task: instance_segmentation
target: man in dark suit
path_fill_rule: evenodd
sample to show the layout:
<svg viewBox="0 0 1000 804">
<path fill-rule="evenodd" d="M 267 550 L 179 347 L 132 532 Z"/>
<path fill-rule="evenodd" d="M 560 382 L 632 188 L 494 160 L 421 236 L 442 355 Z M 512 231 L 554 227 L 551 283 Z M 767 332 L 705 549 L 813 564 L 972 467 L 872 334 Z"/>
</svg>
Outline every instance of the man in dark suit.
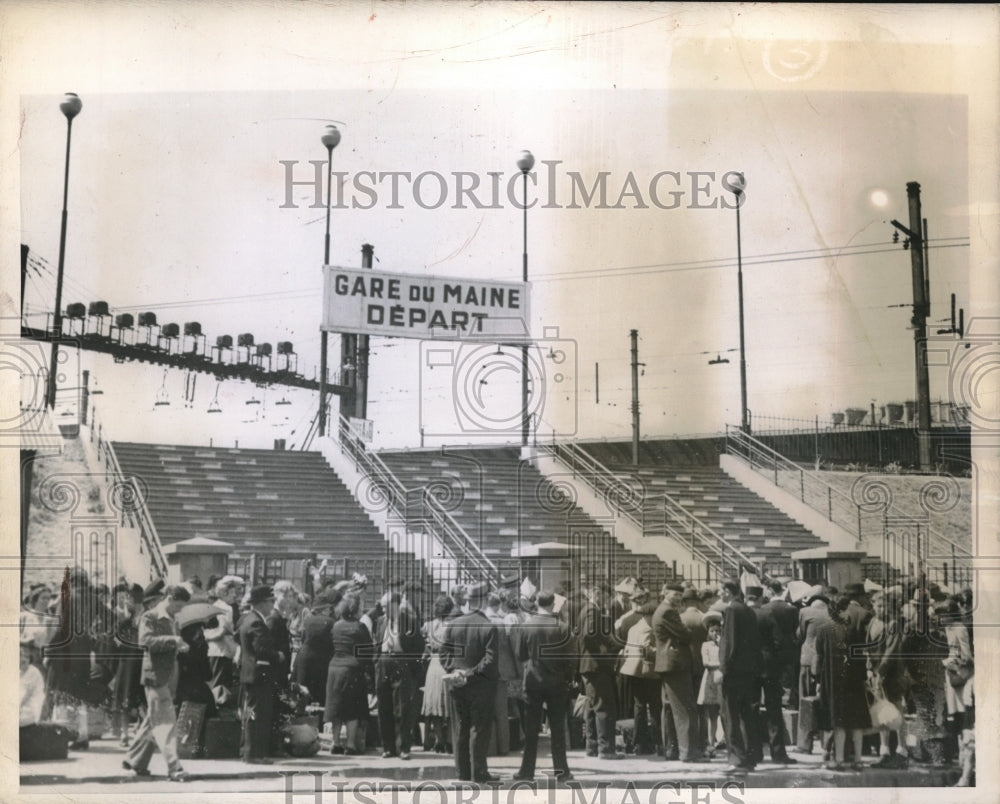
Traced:
<svg viewBox="0 0 1000 804">
<path fill-rule="evenodd" d="M 667 720 L 672 717 L 677 736 L 678 758 L 686 763 L 700 761 L 703 752 L 700 739 L 701 729 L 695 701 L 692 673 L 691 634 L 681 620 L 679 610 L 682 604 L 683 588 L 679 583 L 666 583 L 662 590 L 662 602 L 653 614 L 651 623 L 656 645 L 656 658 L 654 668 L 662 680 L 663 719 Z M 665 748 L 667 744 L 668 728 L 664 726 Z"/>
<path fill-rule="evenodd" d="M 702 646 L 707 638 L 707 629 L 703 623 L 704 613 L 701 607 L 701 593 L 693 587 L 685 589 L 682 595 L 680 618 L 690 635 L 690 641 L 689 646 L 692 659 L 692 680 L 693 690 L 696 698 L 704 670 L 702 656 Z M 707 720 L 703 712 L 703 708 L 696 704 L 699 728 L 699 744 L 704 752 L 709 740 Z"/>
<path fill-rule="evenodd" d="M 417 684 L 417 671 L 423 654 L 425 643 L 421 633 L 421 624 L 412 606 L 401 605 L 401 596 L 396 590 L 384 595 L 381 604 L 384 614 L 376 621 L 373 639 L 376 653 L 375 662 L 375 678 L 379 725 L 384 758 L 397 756 L 405 760 L 411 759 L 410 749 L 418 713 Z"/>
<path fill-rule="evenodd" d="M 498 777 L 490 774 L 487 765 L 487 756 L 494 712 L 494 704 L 499 677 L 497 653 L 497 633 L 494 625 L 482 610 L 488 593 L 487 584 L 476 584 L 468 587 L 469 612 L 449 621 L 439 656 L 445 670 L 458 678 L 452 689 L 455 765 L 459 780 L 481 783 L 498 781 Z"/>
<path fill-rule="evenodd" d="M 788 695 L 788 701 L 790 709 L 796 709 L 798 704 L 799 649 L 796 633 L 798 627 L 799 609 L 788 601 L 784 586 L 779 581 L 773 581 L 770 588 L 771 594 L 770 599 L 763 608 L 770 610 L 781 636 L 781 654 L 778 658 L 780 669 L 779 679 L 782 688 Z"/>
<path fill-rule="evenodd" d="M 775 607 L 769 603 L 762 606 L 763 588 L 748 586 L 746 590 L 747 602 L 757 619 L 758 635 L 761 653 L 761 675 L 760 684 L 763 692 L 764 714 L 760 716 L 759 703 L 757 720 L 762 742 L 766 738 L 772 761 L 784 764 L 793 764 L 798 761 L 788 757 L 784 739 L 785 730 L 782 709 L 782 699 L 783 689 L 781 680 L 784 669 L 791 660 L 785 634 L 779 625 L 775 616 Z M 759 702 L 760 696 L 755 694 L 755 700 Z"/>
<path fill-rule="evenodd" d="M 569 691 L 576 669 L 576 660 L 568 626 L 553 613 L 554 593 L 543 589 L 536 598 L 538 611 L 518 627 L 514 639 L 517 658 L 524 668 L 524 682 L 527 701 L 525 708 L 525 739 L 521 766 L 514 780 L 532 780 L 534 776 L 543 704 L 547 711 L 550 729 L 553 766 L 556 777 L 563 782 L 572 779 L 568 766 L 566 751 L 566 737 L 567 707 Z"/>
<path fill-rule="evenodd" d="M 728 580 L 721 587 L 721 599 L 725 606 L 720 648 L 720 669 L 722 673 L 722 712 L 730 763 L 729 772 L 742 773 L 753 770 L 762 757 L 759 733 L 753 710 L 754 698 L 759 689 L 761 654 L 756 615 L 744 603 L 739 580 Z"/>
<path fill-rule="evenodd" d="M 241 691 L 240 709 L 242 722 L 241 755 L 245 762 L 253 764 L 266 764 L 272 736 L 276 699 L 276 684 L 281 658 L 266 623 L 274 607 L 275 598 L 271 586 L 263 585 L 251 589 L 249 610 L 240 618 L 237 637 L 241 647 L 240 673 Z"/>
<path fill-rule="evenodd" d="M 578 632 L 580 659 L 579 672 L 584 681 L 584 689 L 587 701 L 585 719 L 586 729 L 587 755 L 608 759 L 621 759 L 624 755 L 616 752 L 615 730 L 618 710 L 615 671 L 618 649 L 613 630 L 612 612 L 609 605 L 609 590 L 603 586 L 592 584 L 583 589 L 585 601 L 578 620 Z"/>
</svg>

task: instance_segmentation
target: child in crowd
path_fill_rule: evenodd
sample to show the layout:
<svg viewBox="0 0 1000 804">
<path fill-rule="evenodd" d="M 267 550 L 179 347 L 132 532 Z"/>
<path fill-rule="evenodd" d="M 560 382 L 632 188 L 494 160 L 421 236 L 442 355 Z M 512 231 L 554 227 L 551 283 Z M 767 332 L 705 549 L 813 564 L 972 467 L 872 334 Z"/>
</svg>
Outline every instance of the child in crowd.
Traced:
<svg viewBox="0 0 1000 804">
<path fill-rule="evenodd" d="M 702 661 L 704 670 L 697 700 L 697 705 L 702 706 L 707 723 L 708 745 L 708 755 L 714 755 L 714 747 L 716 740 L 720 707 L 722 700 L 721 688 L 722 674 L 720 669 L 719 644 L 721 635 L 722 617 L 720 613 L 710 611 L 705 615 L 703 623 L 707 629 L 708 638 L 702 645 Z"/>
</svg>

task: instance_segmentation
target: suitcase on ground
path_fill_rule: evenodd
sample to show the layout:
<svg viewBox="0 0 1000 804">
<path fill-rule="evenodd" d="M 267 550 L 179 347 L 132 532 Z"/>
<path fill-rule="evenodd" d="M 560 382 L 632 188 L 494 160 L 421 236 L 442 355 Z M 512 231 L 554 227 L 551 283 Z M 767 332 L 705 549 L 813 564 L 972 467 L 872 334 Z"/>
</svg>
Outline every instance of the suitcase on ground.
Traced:
<svg viewBox="0 0 1000 804">
<path fill-rule="evenodd" d="M 204 749 L 203 736 L 206 712 L 206 705 L 185 700 L 180 706 L 175 729 L 178 757 L 182 759 L 201 758 Z"/>
<path fill-rule="evenodd" d="M 44 722 L 30 725 L 20 728 L 19 740 L 20 762 L 68 759 L 68 747 L 74 735 L 64 724 Z"/>
<path fill-rule="evenodd" d="M 799 702 L 798 725 L 798 734 L 799 738 L 806 738 L 811 734 L 817 733 L 821 731 L 820 720 L 820 701 L 819 696 L 801 696 Z"/>
<path fill-rule="evenodd" d="M 203 757 L 214 759 L 234 759 L 240 757 L 241 723 L 238 719 L 222 718 L 211 718 L 205 721 L 203 743 Z"/>
</svg>

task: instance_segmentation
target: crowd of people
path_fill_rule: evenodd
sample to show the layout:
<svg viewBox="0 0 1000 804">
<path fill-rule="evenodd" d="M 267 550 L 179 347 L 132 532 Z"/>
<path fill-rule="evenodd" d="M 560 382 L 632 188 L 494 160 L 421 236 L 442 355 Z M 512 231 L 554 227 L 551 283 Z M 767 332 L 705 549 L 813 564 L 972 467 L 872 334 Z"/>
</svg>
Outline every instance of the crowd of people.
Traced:
<svg viewBox="0 0 1000 804">
<path fill-rule="evenodd" d="M 186 780 L 177 748 L 177 711 L 186 703 L 202 706 L 207 716 L 239 720 L 240 755 L 246 763 L 267 763 L 302 746 L 285 724 L 314 725 L 315 742 L 333 755 L 357 756 L 372 750 L 407 761 L 415 748 L 454 755 L 456 778 L 481 783 L 494 781 L 487 758 L 523 749 L 517 780 L 534 778 L 540 732 L 549 734 L 553 773 L 561 780 L 572 779 L 566 751 L 577 739 L 588 757 L 612 761 L 630 754 L 689 763 L 725 760 L 727 774 L 751 773 L 763 761 L 794 765 L 790 752 L 822 751 L 827 768 L 841 773 L 871 767 L 905 768 L 909 762 L 960 761 L 963 784 L 971 784 L 974 771 L 974 674 L 971 589 L 951 594 L 921 580 L 883 588 L 857 582 L 840 589 L 743 577 L 704 590 L 677 581 L 649 590 L 640 579 L 626 578 L 613 588 L 583 578 L 576 588 L 540 589 L 514 575 L 490 584 L 458 585 L 429 597 L 417 582 L 396 581 L 369 607 L 366 578 L 310 578 L 310 596 L 287 581 L 251 587 L 237 575 L 179 583 L 92 585 L 83 569 L 69 569 L 59 590 L 33 584 L 24 598 L 21 620 L 21 757 L 26 760 L 45 723 L 63 723 L 74 733 L 70 750 L 85 751 L 97 717 L 126 752 L 122 767 L 139 776 L 150 775 L 151 757 L 161 751 L 170 780 Z"/>
</svg>

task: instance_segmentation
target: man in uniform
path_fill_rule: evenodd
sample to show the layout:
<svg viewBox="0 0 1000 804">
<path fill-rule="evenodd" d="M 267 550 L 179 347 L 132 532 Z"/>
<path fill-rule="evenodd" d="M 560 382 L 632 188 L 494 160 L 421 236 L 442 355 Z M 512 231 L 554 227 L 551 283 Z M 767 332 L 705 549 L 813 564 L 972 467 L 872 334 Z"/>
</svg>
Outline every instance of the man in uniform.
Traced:
<svg viewBox="0 0 1000 804">
<path fill-rule="evenodd" d="M 662 590 L 662 601 L 653 614 L 651 624 L 655 639 L 656 655 L 654 668 L 662 679 L 662 699 L 665 706 L 669 704 L 669 711 L 661 713 L 665 722 L 672 716 L 677 737 L 678 757 L 682 762 L 696 762 L 702 759 L 701 730 L 696 705 L 692 674 L 691 634 L 679 617 L 684 588 L 678 583 L 666 583 Z M 664 737 L 668 736 L 668 726 L 664 725 Z"/>
<path fill-rule="evenodd" d="M 275 597 L 271 586 L 263 585 L 252 589 L 250 595 L 250 609 L 240 618 L 238 631 L 241 650 L 241 716 L 242 720 L 241 755 L 244 761 L 251 764 L 266 764 L 270 761 L 267 757 L 272 736 L 275 707 L 277 676 L 282 657 L 276 647 L 266 622 L 274 607 Z"/>
</svg>

